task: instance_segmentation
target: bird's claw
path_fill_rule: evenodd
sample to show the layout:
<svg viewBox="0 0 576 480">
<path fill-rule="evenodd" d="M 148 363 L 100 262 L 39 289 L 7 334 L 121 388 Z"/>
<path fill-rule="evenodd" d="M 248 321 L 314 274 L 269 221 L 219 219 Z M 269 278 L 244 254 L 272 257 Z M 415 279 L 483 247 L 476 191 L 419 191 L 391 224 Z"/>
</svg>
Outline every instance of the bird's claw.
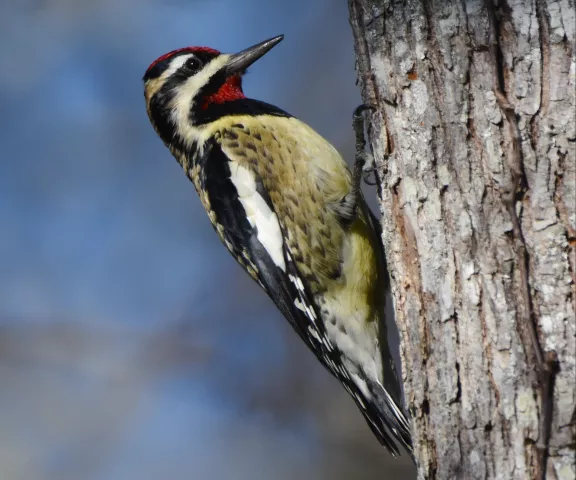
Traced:
<svg viewBox="0 0 576 480">
<path fill-rule="evenodd" d="M 377 109 L 375 107 L 367 104 L 361 104 L 354 110 L 353 117 L 355 120 L 361 118 L 363 113 L 369 110 L 373 112 Z"/>
</svg>

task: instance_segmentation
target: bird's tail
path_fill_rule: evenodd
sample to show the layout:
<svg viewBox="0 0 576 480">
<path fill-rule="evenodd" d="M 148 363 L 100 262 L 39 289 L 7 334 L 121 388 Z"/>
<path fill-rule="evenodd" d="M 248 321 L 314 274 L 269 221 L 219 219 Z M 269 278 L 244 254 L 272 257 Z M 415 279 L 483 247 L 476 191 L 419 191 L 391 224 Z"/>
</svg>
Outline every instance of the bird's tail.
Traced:
<svg viewBox="0 0 576 480">
<path fill-rule="evenodd" d="M 402 407 L 380 383 L 371 383 L 367 386 L 371 390 L 372 408 L 361 409 L 370 427 L 382 445 L 386 447 L 393 456 L 400 456 L 400 444 L 414 460 L 411 434 L 410 429 L 410 422 Z"/>
</svg>

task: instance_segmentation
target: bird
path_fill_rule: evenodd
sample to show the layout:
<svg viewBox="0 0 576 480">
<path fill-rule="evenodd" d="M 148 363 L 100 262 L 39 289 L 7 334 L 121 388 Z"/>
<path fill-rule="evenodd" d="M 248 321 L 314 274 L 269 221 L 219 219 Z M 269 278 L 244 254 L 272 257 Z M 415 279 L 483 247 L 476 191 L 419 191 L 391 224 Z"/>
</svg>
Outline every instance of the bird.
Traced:
<svg viewBox="0 0 576 480">
<path fill-rule="evenodd" d="M 355 110 L 356 154 L 353 173 L 336 149 L 310 126 L 278 107 L 246 96 L 243 90 L 243 77 L 250 66 L 284 39 L 280 34 L 234 54 L 227 54 L 208 47 L 184 47 L 165 53 L 150 64 L 142 78 L 148 117 L 156 132 L 192 182 L 215 231 L 233 257 L 267 294 L 310 350 L 351 396 L 377 439 L 395 457 L 403 449 L 412 455 L 410 420 L 403 407 L 400 382 L 386 337 L 385 298 L 389 282 L 379 223 L 367 205 L 361 190 L 361 180 L 368 154 L 364 152 L 363 120 L 367 106 Z"/>
</svg>

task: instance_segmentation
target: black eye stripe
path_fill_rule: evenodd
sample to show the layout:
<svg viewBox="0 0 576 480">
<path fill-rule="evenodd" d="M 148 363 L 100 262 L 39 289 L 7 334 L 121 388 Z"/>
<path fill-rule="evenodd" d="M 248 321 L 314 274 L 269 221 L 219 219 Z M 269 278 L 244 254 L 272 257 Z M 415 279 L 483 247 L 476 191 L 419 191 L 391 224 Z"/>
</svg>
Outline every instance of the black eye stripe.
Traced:
<svg viewBox="0 0 576 480">
<path fill-rule="evenodd" d="M 190 71 L 195 73 L 196 72 L 202 68 L 203 64 L 200 59 L 195 56 L 192 56 L 187 59 L 185 63 L 185 67 Z"/>
<path fill-rule="evenodd" d="M 217 56 L 215 53 L 203 51 L 196 51 L 198 52 L 194 52 L 194 56 L 200 61 L 202 65 L 206 65 L 208 63 Z"/>
</svg>

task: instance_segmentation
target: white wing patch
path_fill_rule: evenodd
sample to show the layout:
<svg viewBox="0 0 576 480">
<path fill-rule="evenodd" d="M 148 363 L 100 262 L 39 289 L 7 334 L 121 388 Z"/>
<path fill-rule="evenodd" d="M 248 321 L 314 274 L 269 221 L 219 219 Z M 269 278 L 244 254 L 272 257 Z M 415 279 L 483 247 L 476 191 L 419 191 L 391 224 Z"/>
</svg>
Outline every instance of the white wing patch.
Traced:
<svg viewBox="0 0 576 480">
<path fill-rule="evenodd" d="M 257 191 L 255 179 L 252 173 L 246 168 L 235 162 L 230 162 L 231 180 L 237 190 L 239 198 L 246 212 L 247 218 L 251 226 L 257 230 L 257 237 L 273 261 L 284 273 L 286 269 L 283 251 L 283 239 L 279 223 L 276 215 Z"/>
</svg>

